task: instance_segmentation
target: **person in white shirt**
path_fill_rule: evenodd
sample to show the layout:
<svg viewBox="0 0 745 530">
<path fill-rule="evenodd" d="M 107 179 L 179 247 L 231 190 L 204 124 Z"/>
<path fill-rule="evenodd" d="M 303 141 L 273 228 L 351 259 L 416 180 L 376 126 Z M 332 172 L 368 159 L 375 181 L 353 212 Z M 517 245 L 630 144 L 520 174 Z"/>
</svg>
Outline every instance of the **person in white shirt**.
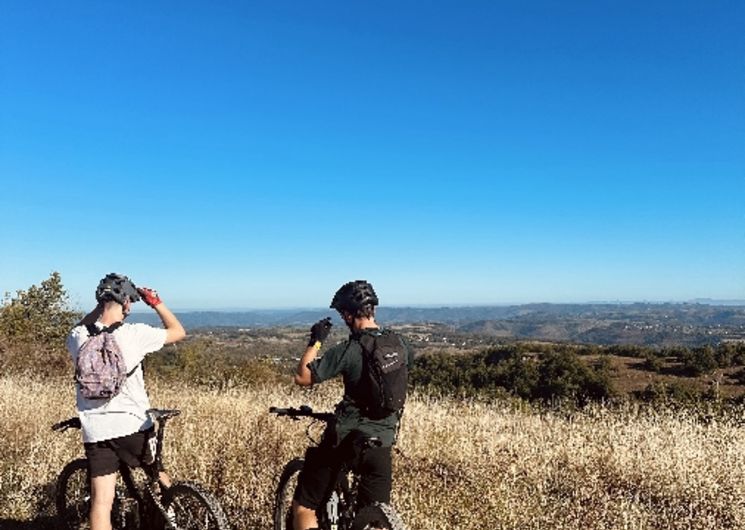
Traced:
<svg viewBox="0 0 745 530">
<path fill-rule="evenodd" d="M 91 493 L 90 530 L 111 530 L 110 520 L 115 491 L 116 475 L 120 465 L 119 449 L 138 458 L 144 458 L 148 451 L 147 444 L 153 426 L 146 412 L 151 406 L 145 389 L 141 362 L 147 354 L 160 350 L 164 345 L 182 340 L 186 335 L 183 326 L 152 289 L 136 287 L 127 276 L 111 273 L 101 280 L 96 291 L 97 306 L 73 328 L 67 339 L 67 348 L 75 364 L 78 353 L 90 336 L 90 332 L 117 326 L 112 333 L 124 359 L 128 375 L 118 394 L 108 400 L 86 399 L 77 388 L 77 409 L 81 422 L 83 439 L 91 480 Z M 156 311 L 162 322 L 163 328 L 136 323 L 123 323 L 133 304 L 141 299 Z M 165 483 L 170 480 L 164 476 Z"/>
</svg>

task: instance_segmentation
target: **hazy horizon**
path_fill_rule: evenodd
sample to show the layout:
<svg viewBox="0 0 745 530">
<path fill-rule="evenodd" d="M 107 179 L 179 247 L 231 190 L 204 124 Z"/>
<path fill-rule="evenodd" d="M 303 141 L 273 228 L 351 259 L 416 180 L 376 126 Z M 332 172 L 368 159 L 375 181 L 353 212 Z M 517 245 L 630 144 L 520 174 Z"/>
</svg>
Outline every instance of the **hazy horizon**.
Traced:
<svg viewBox="0 0 745 530">
<path fill-rule="evenodd" d="M 692 300 L 625 300 L 589 301 L 567 302 L 539 302 L 476 304 L 407 304 L 383 305 L 382 308 L 399 309 L 411 308 L 416 309 L 474 308 L 508 307 L 519 306 L 546 305 L 622 305 L 645 304 L 655 305 L 670 304 L 695 304 L 720 306 L 745 306 L 745 300 L 733 299 L 726 300 L 712 299 L 694 299 Z M 288 306 L 285 307 L 170 307 L 177 312 L 248 312 L 322 311 L 330 311 L 334 314 L 334 310 L 321 306 Z M 132 310 L 132 314 L 147 314 L 153 310 L 137 304 Z"/>
</svg>

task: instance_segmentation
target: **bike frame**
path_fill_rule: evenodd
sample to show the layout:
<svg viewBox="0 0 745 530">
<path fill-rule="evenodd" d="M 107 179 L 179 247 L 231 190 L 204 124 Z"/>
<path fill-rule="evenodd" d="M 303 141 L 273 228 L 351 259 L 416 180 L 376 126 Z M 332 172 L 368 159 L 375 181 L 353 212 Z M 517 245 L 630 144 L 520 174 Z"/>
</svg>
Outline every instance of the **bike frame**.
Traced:
<svg viewBox="0 0 745 530">
<path fill-rule="evenodd" d="M 363 452 L 369 447 L 368 442 L 361 447 L 361 452 L 353 457 L 343 459 L 335 471 L 335 478 L 331 481 L 329 489 L 324 495 L 321 505 L 316 511 L 320 528 L 326 528 L 330 530 L 350 529 L 357 514 L 357 488 L 360 478 L 356 468 Z M 336 419 L 332 413 L 314 413 L 310 407 L 302 406 L 298 408 L 281 409 L 274 407 L 270 408 L 270 413 L 274 413 L 280 416 L 286 416 L 294 420 L 298 420 L 305 417 L 324 422 L 328 425 Z M 306 430 L 306 436 L 317 447 L 320 443 L 310 435 L 311 423 Z"/>
<path fill-rule="evenodd" d="M 122 461 L 119 468 L 119 473 L 122 478 L 129 497 L 135 500 L 138 508 L 138 515 L 141 521 L 144 519 L 146 527 L 152 521 L 154 512 L 160 513 L 168 529 L 177 530 L 170 521 L 167 513 L 154 490 L 156 483 L 162 491 L 166 486 L 160 479 L 160 471 L 164 469 L 162 456 L 163 441 L 167 420 L 181 413 L 177 410 L 163 410 L 149 409 L 148 414 L 157 426 L 155 455 L 153 463 L 141 465 L 146 477 L 144 492 L 140 491 L 135 482 L 131 468 L 126 463 Z M 82 428 L 79 418 L 75 417 L 53 425 L 51 430 L 63 432 L 70 428 Z"/>
</svg>

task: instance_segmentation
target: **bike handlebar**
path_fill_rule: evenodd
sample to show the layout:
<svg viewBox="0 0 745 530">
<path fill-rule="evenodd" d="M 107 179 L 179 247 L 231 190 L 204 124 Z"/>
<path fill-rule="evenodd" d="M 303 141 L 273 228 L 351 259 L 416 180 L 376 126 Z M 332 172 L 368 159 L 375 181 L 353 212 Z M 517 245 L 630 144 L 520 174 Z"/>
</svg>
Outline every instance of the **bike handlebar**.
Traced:
<svg viewBox="0 0 745 530">
<path fill-rule="evenodd" d="M 81 428 L 81 423 L 79 417 L 74 417 L 61 422 L 57 423 L 52 426 L 52 431 L 64 431 L 70 428 L 74 428 L 79 429 Z"/>
<path fill-rule="evenodd" d="M 147 412 L 153 421 L 157 421 L 164 423 L 169 419 L 180 414 L 180 411 L 175 409 L 148 409 Z M 52 431 L 61 431 L 63 432 L 70 428 L 82 429 L 82 426 L 79 417 L 74 417 L 52 425 Z"/>
<path fill-rule="evenodd" d="M 334 413 L 322 412 L 314 412 L 310 406 L 303 405 L 298 408 L 291 407 L 287 408 L 270 407 L 269 412 L 277 415 L 278 416 L 287 416 L 295 420 L 297 420 L 302 417 L 307 417 L 328 423 L 334 421 L 335 417 Z"/>
</svg>

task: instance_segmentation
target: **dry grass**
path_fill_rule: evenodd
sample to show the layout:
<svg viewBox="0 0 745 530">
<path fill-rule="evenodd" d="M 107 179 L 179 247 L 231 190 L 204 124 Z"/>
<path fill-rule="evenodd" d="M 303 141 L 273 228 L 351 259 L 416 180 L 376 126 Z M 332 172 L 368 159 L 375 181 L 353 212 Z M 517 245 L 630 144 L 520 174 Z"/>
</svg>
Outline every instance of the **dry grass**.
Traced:
<svg viewBox="0 0 745 530">
<path fill-rule="evenodd" d="M 745 528 L 745 430 L 741 425 L 745 411 L 718 422 L 703 422 L 694 415 L 669 412 L 612 411 L 601 406 L 581 414 L 541 413 L 473 402 L 431 401 L 414 395 L 408 406 L 394 469 L 394 502 L 412 529 L 682 529 Z M 184 414 L 169 425 L 166 463 L 175 478 L 200 480 L 218 495 L 236 528 L 270 528 L 271 499 L 277 476 L 284 462 L 305 448 L 304 423 L 269 417 L 268 406 L 310 404 L 319 409 L 331 407 L 339 391 L 339 387 L 304 391 L 282 385 L 244 391 L 214 392 L 186 387 L 174 388 L 159 384 L 150 389 L 155 406 L 181 408 Z M 66 461 L 82 453 L 77 433 L 52 434 L 49 425 L 74 414 L 72 387 L 66 380 L 42 383 L 37 380 L 16 376 L 0 378 L 0 526 L 31 520 L 51 510 L 49 500 L 54 478 Z M 42 528 L 43 524 L 28 523 L 27 528 Z"/>
</svg>

